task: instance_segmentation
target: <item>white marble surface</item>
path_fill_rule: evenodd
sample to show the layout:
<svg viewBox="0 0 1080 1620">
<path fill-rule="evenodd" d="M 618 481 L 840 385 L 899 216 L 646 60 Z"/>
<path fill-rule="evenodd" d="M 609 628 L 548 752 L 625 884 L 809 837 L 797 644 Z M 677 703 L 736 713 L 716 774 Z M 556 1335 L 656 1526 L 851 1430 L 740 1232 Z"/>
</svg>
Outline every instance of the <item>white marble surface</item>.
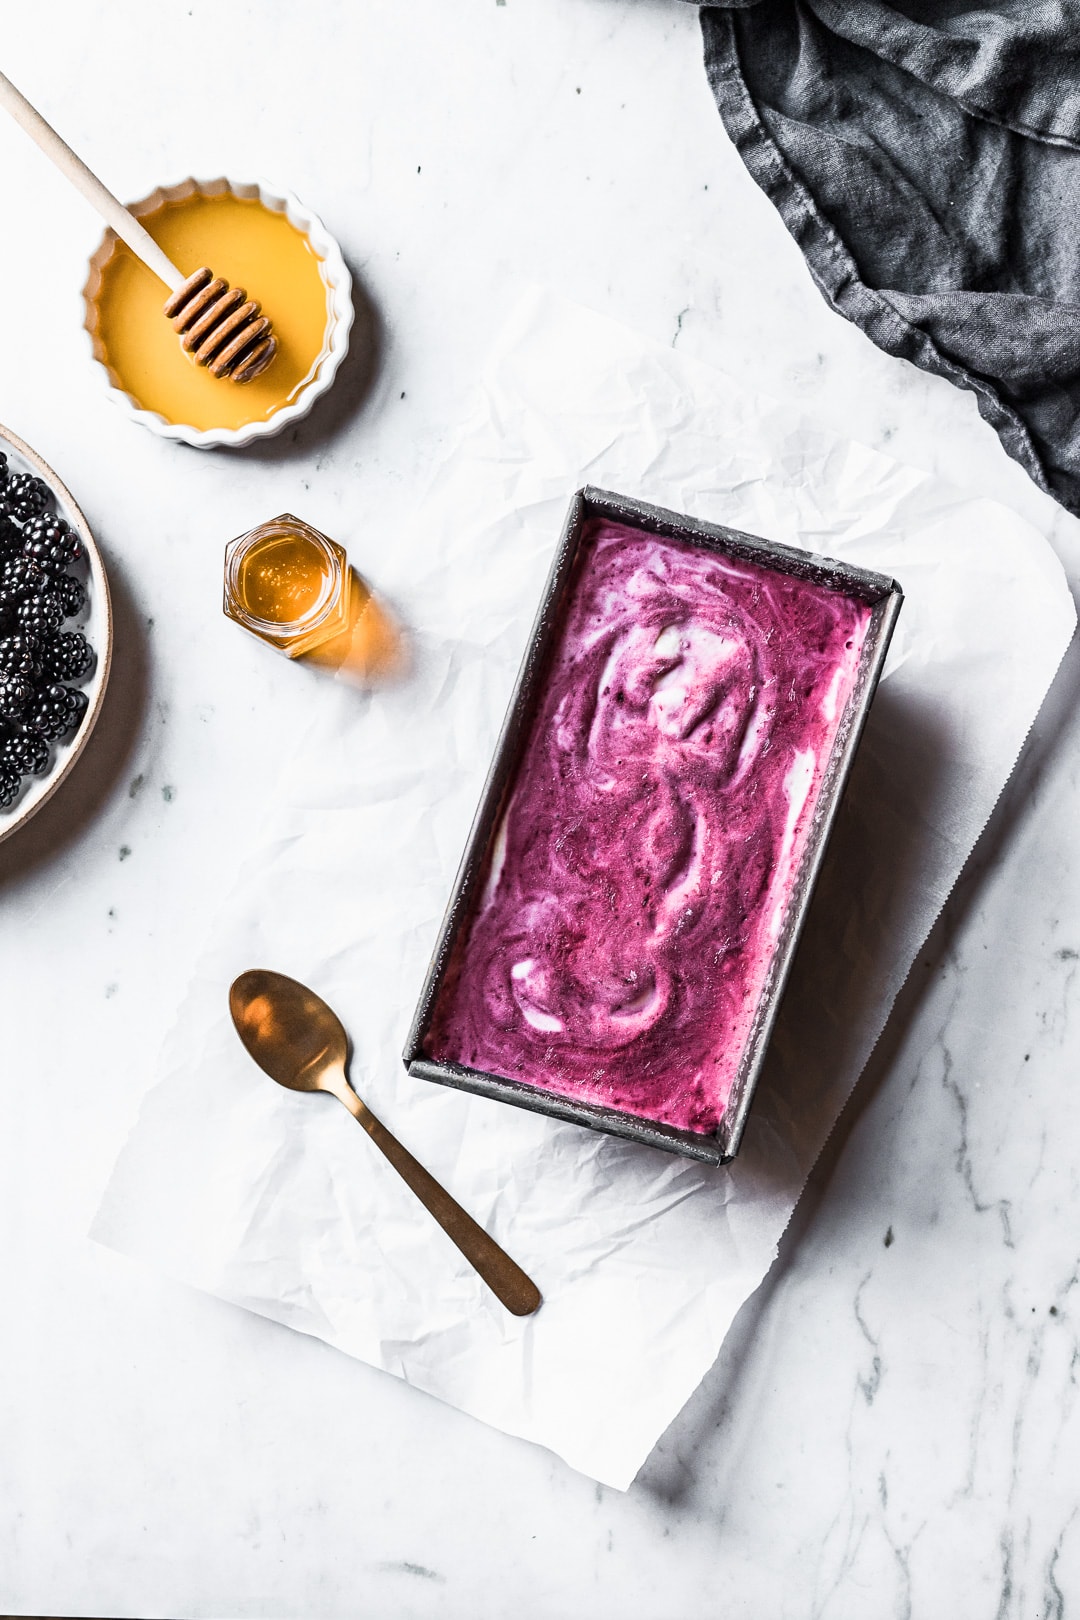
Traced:
<svg viewBox="0 0 1080 1620">
<path fill-rule="evenodd" d="M 0 847 L 0 1606 L 6 1614 L 146 1616 L 665 1617 L 1066 1616 L 1080 1607 L 1077 1237 L 1077 1023 L 1069 1017 L 1080 946 L 1080 877 L 1071 858 L 1077 824 L 1080 654 L 1070 654 L 1012 781 L 801 1204 L 770 1279 L 742 1315 L 716 1366 L 624 1497 L 318 1344 L 164 1281 L 87 1241 L 85 1232 L 210 914 L 314 688 L 233 631 L 217 614 L 223 538 L 288 505 L 340 536 L 374 580 L 460 410 L 494 321 L 525 272 L 814 411 L 823 422 L 1011 503 L 1048 533 L 1076 581 L 1080 530 L 1009 463 L 967 397 L 883 355 L 825 308 L 784 231 L 726 143 L 707 93 L 694 10 L 674 0 L 311 1 L 306 7 L 163 0 L 95 8 L 46 0 L 4 18 L 3 66 L 124 196 L 189 171 L 261 172 L 299 192 L 336 232 L 365 290 L 367 348 L 322 410 L 289 441 L 246 455 L 200 455 L 141 434 L 101 401 L 84 358 L 76 292 L 96 226 L 14 128 L 0 128 L 8 232 L 0 258 L 0 417 L 50 460 L 81 502 L 105 549 L 116 589 L 119 643 L 110 699 L 83 766 L 23 834 Z M 244 68 L 224 77 L 184 68 L 209 29 Z"/>
</svg>

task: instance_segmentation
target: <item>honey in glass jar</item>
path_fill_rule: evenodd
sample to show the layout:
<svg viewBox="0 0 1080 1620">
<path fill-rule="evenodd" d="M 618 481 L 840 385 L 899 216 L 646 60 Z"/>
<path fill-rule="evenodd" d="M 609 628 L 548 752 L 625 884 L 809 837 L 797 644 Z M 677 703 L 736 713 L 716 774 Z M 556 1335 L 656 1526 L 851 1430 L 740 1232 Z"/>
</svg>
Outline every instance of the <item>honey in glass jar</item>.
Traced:
<svg viewBox="0 0 1080 1620">
<path fill-rule="evenodd" d="M 284 513 L 230 542 L 226 548 L 224 610 L 229 618 L 289 657 L 296 658 L 339 637 L 349 626 L 352 577 L 344 549 L 336 542 L 290 513 Z"/>
</svg>

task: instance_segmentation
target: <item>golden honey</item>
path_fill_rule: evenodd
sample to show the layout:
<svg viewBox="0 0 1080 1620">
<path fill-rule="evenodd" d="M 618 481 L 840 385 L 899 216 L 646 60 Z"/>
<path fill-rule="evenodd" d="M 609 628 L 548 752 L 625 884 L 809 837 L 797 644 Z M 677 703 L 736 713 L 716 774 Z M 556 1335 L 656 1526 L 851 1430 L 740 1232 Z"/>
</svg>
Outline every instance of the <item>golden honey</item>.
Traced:
<svg viewBox="0 0 1080 1620">
<path fill-rule="evenodd" d="M 240 601 L 249 616 L 280 625 L 302 622 L 317 605 L 327 585 L 329 570 L 325 555 L 306 538 L 294 530 L 284 534 L 272 532 L 255 543 L 246 554 L 238 581 Z"/>
<path fill-rule="evenodd" d="M 401 627 L 390 609 L 349 565 L 342 546 L 290 513 L 284 513 L 228 543 L 225 554 L 224 614 L 282 653 L 354 684 L 369 686 L 400 679 L 408 667 L 408 651 Z"/>
<path fill-rule="evenodd" d="M 293 659 L 341 636 L 350 624 L 351 574 L 344 549 L 333 540 L 287 512 L 230 542 L 226 549 L 224 611 L 234 622 Z"/>
<path fill-rule="evenodd" d="M 266 419 L 293 401 L 313 376 L 325 352 L 329 314 L 329 292 L 310 240 L 285 217 L 254 199 L 196 193 L 185 199 L 167 202 L 140 220 L 185 277 L 204 264 L 261 305 L 278 340 L 278 352 L 263 374 L 244 385 L 213 377 L 182 351 L 179 338 L 161 310 L 168 290 L 120 241 L 101 273 L 101 285 L 96 297 L 97 333 L 104 359 L 118 386 L 145 408 L 157 412 L 168 421 L 201 429 L 237 428 Z"/>
</svg>

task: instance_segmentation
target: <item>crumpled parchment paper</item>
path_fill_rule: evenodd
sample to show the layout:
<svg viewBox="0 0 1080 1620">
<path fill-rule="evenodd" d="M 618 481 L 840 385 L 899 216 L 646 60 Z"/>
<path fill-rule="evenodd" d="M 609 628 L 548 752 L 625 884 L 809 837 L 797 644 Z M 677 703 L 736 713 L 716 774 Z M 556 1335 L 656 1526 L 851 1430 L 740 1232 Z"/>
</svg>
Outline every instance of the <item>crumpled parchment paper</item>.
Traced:
<svg viewBox="0 0 1080 1620">
<path fill-rule="evenodd" d="M 1015 513 L 817 429 L 803 417 L 594 314 L 535 291 L 524 297 L 494 348 L 478 402 L 416 520 L 377 580 L 405 622 L 411 642 L 411 675 L 368 696 L 326 680 L 310 735 L 293 754 L 252 855 L 227 900 L 92 1229 L 98 1240 L 406 1379 L 492 1425 L 549 1447 L 582 1473 L 623 1489 L 713 1361 L 737 1310 L 764 1277 L 811 1165 L 865 1062 L 911 963 L 992 809 L 1072 633 L 1076 617 L 1060 565 L 1042 537 Z M 584 481 L 894 574 L 908 593 L 737 1162 L 719 1170 L 406 1077 L 399 1055 L 570 494 Z M 335 1100 L 289 1095 L 258 1072 L 231 1029 L 225 993 L 234 975 L 254 965 L 278 967 L 315 987 L 339 1013 L 354 1039 L 353 1082 L 379 1115 L 538 1281 L 546 1300 L 536 1317 L 517 1321 L 502 1309 Z"/>
</svg>

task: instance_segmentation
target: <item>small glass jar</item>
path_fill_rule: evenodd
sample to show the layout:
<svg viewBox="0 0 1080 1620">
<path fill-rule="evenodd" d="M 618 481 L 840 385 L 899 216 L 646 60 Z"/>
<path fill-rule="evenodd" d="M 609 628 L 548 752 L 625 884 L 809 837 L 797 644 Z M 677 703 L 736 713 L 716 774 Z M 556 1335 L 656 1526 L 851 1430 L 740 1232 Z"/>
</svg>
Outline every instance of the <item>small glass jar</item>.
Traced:
<svg viewBox="0 0 1080 1620">
<path fill-rule="evenodd" d="M 295 658 L 342 634 L 349 625 L 351 575 L 344 549 L 324 534 L 286 512 L 228 543 L 225 554 L 224 611 L 227 617 L 289 657 Z"/>
</svg>

